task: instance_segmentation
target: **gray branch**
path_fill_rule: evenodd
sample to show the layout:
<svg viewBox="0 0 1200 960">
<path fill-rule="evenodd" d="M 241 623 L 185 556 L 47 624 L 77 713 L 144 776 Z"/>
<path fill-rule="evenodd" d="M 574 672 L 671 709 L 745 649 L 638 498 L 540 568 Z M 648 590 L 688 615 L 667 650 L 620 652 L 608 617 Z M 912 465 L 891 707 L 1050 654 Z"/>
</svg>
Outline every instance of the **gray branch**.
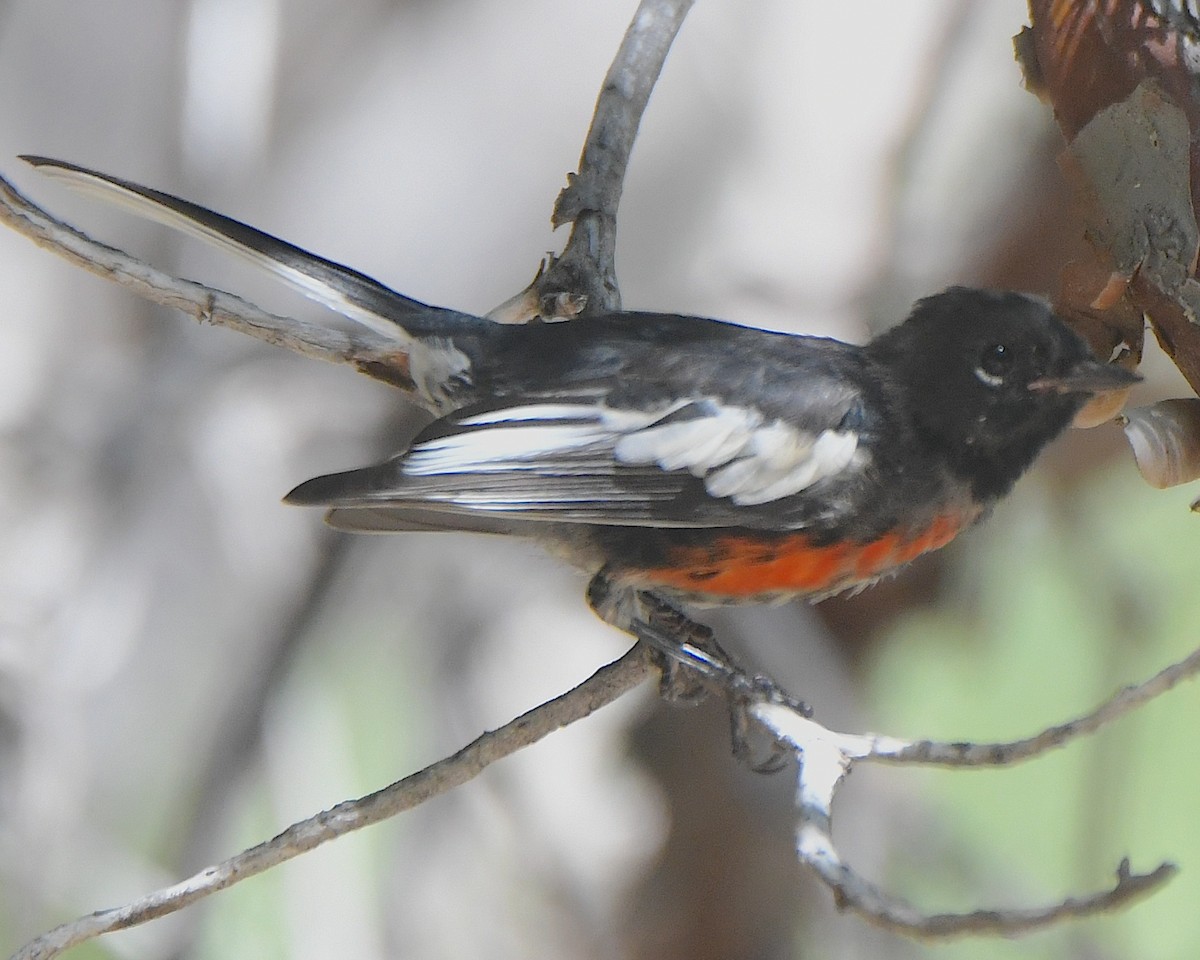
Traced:
<svg viewBox="0 0 1200 960">
<path fill-rule="evenodd" d="M 345 801 L 326 811 L 292 825 L 272 839 L 248 849 L 181 882 L 146 895 L 124 906 L 101 910 L 62 925 L 26 944 L 10 960 L 50 960 L 68 949 L 113 931 L 129 928 L 166 915 L 348 833 L 388 819 L 466 783 L 494 763 L 609 704 L 656 673 L 640 644 L 571 690 L 531 710 L 494 731 L 486 732 L 456 753 L 378 791 L 358 799 Z"/>
<path fill-rule="evenodd" d="M 6 179 L 0 176 L 0 221 L 39 245 L 92 274 L 111 281 L 152 302 L 181 311 L 203 322 L 234 329 L 267 343 L 277 345 L 315 359 L 352 364 L 380 379 L 393 379 L 382 371 L 399 344 L 368 330 L 339 331 L 291 317 L 277 316 L 238 296 L 196 282 L 172 276 L 115 247 L 104 245 L 47 213 L 23 195 Z"/>
<path fill-rule="evenodd" d="M 970 934 L 1020 935 L 1068 919 L 1116 910 L 1156 890 L 1176 873 L 1176 866 L 1165 862 L 1146 874 L 1133 874 L 1126 860 L 1117 867 L 1115 885 L 1105 890 L 1036 908 L 979 909 L 959 914 L 924 912 L 871 884 L 843 860 L 832 838 L 833 806 L 837 789 L 857 761 L 981 768 L 1025 761 L 1091 733 L 1142 706 L 1200 672 L 1200 648 L 1140 684 L 1124 688 L 1091 712 L 1018 741 L 982 744 L 903 740 L 891 737 L 832 732 L 784 703 L 756 704 L 751 711 L 798 760 L 797 803 L 799 814 L 796 839 L 798 857 L 832 890 L 838 904 L 885 928 L 913 937 L 940 938 Z"/>
<path fill-rule="evenodd" d="M 642 0 L 604 81 L 582 155 L 578 173 L 571 174 L 553 209 L 552 221 L 555 227 L 572 222 L 572 233 L 562 254 L 534 281 L 539 307 L 550 317 L 559 316 L 554 309 L 563 294 L 586 298 L 582 314 L 620 310 L 621 301 L 615 269 L 617 214 L 629 160 L 645 108 L 669 50 L 694 0 Z"/>
</svg>

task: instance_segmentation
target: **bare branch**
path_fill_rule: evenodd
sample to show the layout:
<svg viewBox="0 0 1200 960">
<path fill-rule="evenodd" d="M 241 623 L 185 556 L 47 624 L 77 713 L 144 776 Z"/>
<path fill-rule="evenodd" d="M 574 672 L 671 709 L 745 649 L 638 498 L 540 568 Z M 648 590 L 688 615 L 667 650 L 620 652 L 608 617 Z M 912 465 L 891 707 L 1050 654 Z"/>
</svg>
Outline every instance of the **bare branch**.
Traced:
<svg viewBox="0 0 1200 960">
<path fill-rule="evenodd" d="M 563 252 L 534 283 L 540 300 L 564 292 L 588 297 L 583 313 L 619 310 L 622 304 L 615 272 L 616 219 L 627 166 L 646 104 L 663 66 L 667 53 L 694 0 L 642 0 L 605 78 L 582 154 L 578 173 L 569 176 L 567 185 L 556 201 L 552 221 L 555 227 L 571 222 L 574 228 Z"/>
<path fill-rule="evenodd" d="M 575 224 L 564 251 L 536 276 L 529 288 L 495 309 L 493 318 L 503 322 L 522 322 L 534 316 L 569 319 L 582 313 L 621 309 L 615 270 L 616 218 L 628 163 L 645 108 L 669 50 L 694 0 L 642 0 L 605 78 L 577 171 L 557 198 L 552 215 L 554 225 Z M 164 273 L 116 248 L 98 242 L 44 212 L 0 176 L 0 221 L 83 269 L 117 283 L 148 300 L 315 358 L 353 364 L 372 377 L 395 382 L 397 364 L 392 362 L 395 343 L 366 331 L 341 332 L 269 313 L 240 297 Z"/>
<path fill-rule="evenodd" d="M 390 818 L 469 781 L 493 763 L 602 708 L 656 673 L 642 646 L 637 644 L 618 660 L 602 668 L 578 686 L 516 718 L 499 729 L 487 732 L 454 754 L 372 794 L 343 803 L 292 826 L 270 840 L 246 850 L 179 883 L 154 892 L 126 905 L 96 912 L 60 926 L 23 946 L 10 960 L 49 960 L 66 950 L 104 934 L 134 926 L 173 913 L 228 886 L 269 869 L 340 836 Z"/>
<path fill-rule="evenodd" d="M 1118 865 L 1116 884 L 1106 890 L 1037 908 L 976 910 L 958 914 L 928 914 L 872 885 L 842 859 L 832 838 L 833 804 L 838 787 L 857 761 L 867 761 L 960 767 L 988 767 L 1024 761 L 1092 732 L 1143 705 L 1200 672 L 1200 648 L 1139 685 L 1124 688 L 1092 712 L 1022 740 L 988 744 L 912 741 L 873 735 L 844 734 L 828 730 L 788 704 L 775 701 L 754 704 L 749 711 L 795 753 L 800 762 L 797 786 L 798 823 L 796 837 L 798 856 L 831 888 L 839 906 L 854 910 L 874 923 L 911 936 L 932 938 L 971 934 L 1013 935 L 1030 932 L 1068 918 L 1081 917 L 1120 908 L 1158 888 L 1173 876 L 1177 867 L 1165 862 L 1147 874 L 1132 874 L 1127 860 Z"/>
<path fill-rule="evenodd" d="M 954 743 L 930 741 L 908 741 L 884 737 L 862 737 L 861 753 L 854 758 L 895 763 L 914 762 L 926 765 L 951 766 L 1002 766 L 1030 759 L 1052 749 L 1064 746 L 1071 740 L 1089 734 L 1129 713 L 1200 673 L 1200 648 L 1183 659 L 1168 666 L 1144 682 L 1123 688 L 1090 713 L 1044 730 L 1034 736 L 1017 741 L 987 744 Z"/>
<path fill-rule="evenodd" d="M 872 922 L 896 932 L 915 937 L 940 938 L 970 934 L 999 934 L 1009 936 L 1031 932 L 1069 918 L 1083 917 L 1120 908 L 1160 887 L 1176 873 L 1176 866 L 1165 862 L 1148 874 L 1132 874 L 1127 859 L 1118 866 L 1116 883 L 1110 889 L 1037 908 L 979 909 L 963 913 L 928 914 L 872 885 L 841 859 L 831 835 L 831 810 L 836 789 L 851 766 L 835 735 L 810 738 L 794 745 L 803 756 L 798 782 L 799 822 L 796 833 L 797 854 L 833 892 L 838 907 L 855 911 Z"/>
<path fill-rule="evenodd" d="M 312 358 L 356 365 L 362 372 L 393 383 L 395 378 L 387 372 L 399 344 L 368 330 L 340 331 L 293 318 L 275 315 L 238 296 L 165 273 L 123 251 L 97 241 L 48 214 L 0 176 L 0 221 L 39 245 L 92 274 L 111 281 L 152 302 L 178 310 L 200 321 L 234 329 L 270 344 L 281 346 Z"/>
</svg>

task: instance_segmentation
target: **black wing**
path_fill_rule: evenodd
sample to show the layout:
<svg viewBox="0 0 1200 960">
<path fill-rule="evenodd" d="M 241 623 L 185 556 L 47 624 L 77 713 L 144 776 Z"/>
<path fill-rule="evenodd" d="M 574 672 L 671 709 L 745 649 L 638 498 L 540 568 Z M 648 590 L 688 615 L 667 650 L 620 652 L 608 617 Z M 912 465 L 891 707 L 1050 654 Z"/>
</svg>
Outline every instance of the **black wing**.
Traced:
<svg viewBox="0 0 1200 960">
<path fill-rule="evenodd" d="M 818 499 L 810 493 L 860 474 L 867 462 L 856 431 L 845 424 L 854 420 L 855 392 L 846 388 L 837 403 L 826 405 L 820 426 L 810 421 L 804 426 L 769 417 L 757 408 L 712 399 L 680 400 L 650 410 L 610 407 L 592 397 L 564 397 L 460 411 L 432 425 L 402 454 L 374 467 L 316 478 L 288 494 L 288 502 L 329 506 L 333 525 L 360 530 L 415 529 L 509 530 L 540 523 L 689 527 L 801 527 L 813 516 Z"/>
</svg>

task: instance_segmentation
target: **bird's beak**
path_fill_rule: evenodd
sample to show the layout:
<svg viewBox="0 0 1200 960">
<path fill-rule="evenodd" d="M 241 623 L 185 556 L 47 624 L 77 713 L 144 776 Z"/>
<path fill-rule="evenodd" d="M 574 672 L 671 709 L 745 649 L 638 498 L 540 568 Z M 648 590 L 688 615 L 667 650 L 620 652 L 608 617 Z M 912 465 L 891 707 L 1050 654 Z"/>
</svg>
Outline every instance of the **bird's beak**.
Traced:
<svg viewBox="0 0 1200 960">
<path fill-rule="evenodd" d="M 1142 379 L 1139 375 L 1119 365 L 1100 362 L 1090 358 L 1077 363 L 1063 373 L 1040 378 L 1029 384 L 1029 390 L 1044 392 L 1052 391 L 1061 394 L 1087 394 L 1090 398 L 1075 415 L 1073 425 L 1080 428 L 1091 428 L 1111 420 L 1124 408 L 1131 387 Z"/>
<path fill-rule="evenodd" d="M 1090 358 L 1079 362 L 1065 372 L 1040 378 L 1028 384 L 1030 390 L 1044 392 L 1098 394 L 1127 389 L 1142 379 L 1138 374 L 1115 364 L 1103 363 Z"/>
</svg>

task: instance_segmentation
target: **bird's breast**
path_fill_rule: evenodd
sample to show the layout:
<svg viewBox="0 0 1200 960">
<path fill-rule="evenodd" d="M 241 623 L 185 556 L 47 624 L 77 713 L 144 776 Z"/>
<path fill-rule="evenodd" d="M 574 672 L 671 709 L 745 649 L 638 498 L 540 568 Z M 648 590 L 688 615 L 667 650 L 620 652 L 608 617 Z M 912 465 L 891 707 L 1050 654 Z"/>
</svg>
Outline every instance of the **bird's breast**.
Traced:
<svg viewBox="0 0 1200 960">
<path fill-rule="evenodd" d="M 701 603 L 731 603 L 784 599 L 792 597 L 818 598 L 875 581 L 929 552 L 943 547 L 978 517 L 978 511 L 957 510 L 943 513 L 918 529 L 895 530 L 867 541 L 818 541 L 802 531 L 768 537 L 757 531 L 713 531 L 710 542 L 681 544 L 664 548 L 661 564 L 621 571 L 620 578 L 644 589 L 663 589 Z"/>
</svg>

